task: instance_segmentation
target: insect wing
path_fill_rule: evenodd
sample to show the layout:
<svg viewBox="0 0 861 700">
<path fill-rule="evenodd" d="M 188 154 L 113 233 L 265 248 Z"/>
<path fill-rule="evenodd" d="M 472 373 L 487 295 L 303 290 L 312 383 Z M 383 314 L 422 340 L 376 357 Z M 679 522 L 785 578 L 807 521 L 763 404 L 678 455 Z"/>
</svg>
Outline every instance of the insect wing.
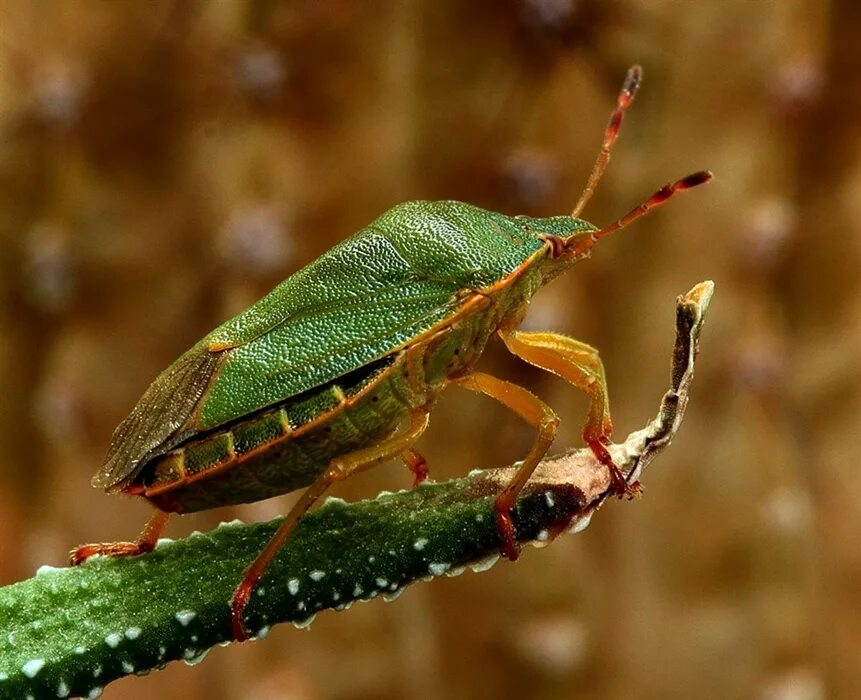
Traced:
<svg viewBox="0 0 861 700">
<path fill-rule="evenodd" d="M 455 282 L 422 280 L 385 237 L 366 228 L 282 282 L 262 300 L 213 331 L 166 370 L 152 384 L 114 434 L 104 464 L 92 481 L 95 486 L 115 491 L 134 478 L 147 459 L 168 450 L 198 432 L 212 429 L 332 380 L 396 349 L 450 314 L 460 287 Z"/>
<path fill-rule="evenodd" d="M 127 418 L 118 426 L 112 437 L 104 464 L 92 479 L 93 486 L 114 490 L 134 475 L 139 463 L 149 455 L 169 444 L 175 444 L 186 437 L 182 429 L 195 406 L 207 388 L 219 361 L 218 354 L 211 353 L 199 343 L 183 355 L 151 384 Z"/>
<path fill-rule="evenodd" d="M 331 381 L 408 344 L 423 332 L 449 317 L 456 310 L 457 286 L 442 281 L 417 280 L 371 294 L 343 299 L 295 316 L 263 335 L 230 351 L 199 408 L 198 420 L 200 429 L 207 430 Z"/>
</svg>

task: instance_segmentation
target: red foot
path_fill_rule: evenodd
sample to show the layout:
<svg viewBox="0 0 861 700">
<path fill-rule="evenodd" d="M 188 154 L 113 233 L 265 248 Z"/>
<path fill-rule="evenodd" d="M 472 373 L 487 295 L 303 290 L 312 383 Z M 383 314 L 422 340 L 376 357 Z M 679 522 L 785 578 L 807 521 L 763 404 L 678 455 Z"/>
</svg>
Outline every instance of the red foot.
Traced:
<svg viewBox="0 0 861 700">
<path fill-rule="evenodd" d="M 412 488 L 415 488 L 425 482 L 429 475 L 429 469 L 426 460 L 417 452 L 410 450 L 404 454 L 403 458 L 413 475 L 413 479 Z"/>
<path fill-rule="evenodd" d="M 639 481 L 635 481 L 628 484 L 627 496 L 629 500 L 633 500 L 642 496 L 644 491 L 643 485 Z"/>
<path fill-rule="evenodd" d="M 425 482 L 429 475 L 429 469 L 426 461 L 423 459 L 418 463 L 410 468 L 414 475 L 412 487 L 415 488 Z"/>
<path fill-rule="evenodd" d="M 625 477 L 613 461 L 611 456 L 603 443 L 599 441 L 589 441 L 589 446 L 598 460 L 608 468 L 611 480 L 610 493 L 620 498 L 626 497 L 630 500 L 641 494 L 642 488 L 638 481 L 630 484 L 626 481 Z"/>
<path fill-rule="evenodd" d="M 153 550 L 154 545 L 147 542 L 115 542 L 113 543 L 105 543 L 81 545 L 70 552 L 70 565 L 75 566 L 82 564 L 89 558 L 96 555 L 119 556 L 135 556 L 146 553 Z"/>
<path fill-rule="evenodd" d="M 509 506 L 500 506 L 498 500 L 495 506 L 497 527 L 502 541 L 502 554 L 511 561 L 516 561 L 519 557 L 519 549 L 514 536 L 514 529 Z"/>
<path fill-rule="evenodd" d="M 246 641 L 250 637 L 242 622 L 242 617 L 255 584 L 247 581 L 243 580 L 235 590 L 231 602 L 231 623 L 233 636 L 235 641 L 240 642 Z"/>
</svg>

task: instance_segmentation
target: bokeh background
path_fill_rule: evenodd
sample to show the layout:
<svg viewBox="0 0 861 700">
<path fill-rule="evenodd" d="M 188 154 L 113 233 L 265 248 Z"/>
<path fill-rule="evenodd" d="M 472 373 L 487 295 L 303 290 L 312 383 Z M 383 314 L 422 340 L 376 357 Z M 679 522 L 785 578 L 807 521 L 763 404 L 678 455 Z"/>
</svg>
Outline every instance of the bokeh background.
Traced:
<svg viewBox="0 0 861 700">
<path fill-rule="evenodd" d="M 596 224 L 612 221 L 665 182 L 707 166 L 717 179 L 601 244 L 593 259 L 537 296 L 526 324 L 570 333 L 599 347 L 606 363 L 617 431 L 623 435 L 651 417 L 666 386 L 675 296 L 705 278 L 717 283 L 688 416 L 675 445 L 647 473 L 645 499 L 607 504 L 588 530 L 489 571 L 415 586 L 393 605 L 377 600 L 346 612 L 321 614 L 309 632 L 282 625 L 261 643 L 215 650 L 203 664 L 120 681 L 106 689 L 105 698 L 312 699 L 614 698 L 804 700 L 861 697 L 861 500 L 856 473 L 861 443 L 861 293 L 861 108 L 860 5 L 850 0 L 723 1 L 639 0 L 495 0 L 68 2 L 0 1 L 0 566 L 0 584 L 20 580 L 80 542 L 134 537 L 150 513 L 145 503 L 99 493 L 88 486 L 115 426 L 158 372 L 209 329 L 263 295 L 278 281 L 400 200 L 453 197 L 509 213 L 567 213 L 584 185 L 627 65 L 642 62 L 646 80 L 624 126 L 612 165 L 586 214 Z M 495 403 L 453 389 L 443 397 L 421 447 L 438 479 L 513 461 L 527 450 L 532 433 Z M 564 417 L 556 449 L 578 444 L 586 400 L 559 380 L 542 375 L 493 347 L 483 367 L 530 386 Z M 176 536 L 235 517 L 260 520 L 288 510 L 291 495 L 272 501 L 176 519 L 167 534 Z M 356 499 L 409 484 L 404 466 L 392 463 L 342 486 L 336 495 Z"/>
</svg>

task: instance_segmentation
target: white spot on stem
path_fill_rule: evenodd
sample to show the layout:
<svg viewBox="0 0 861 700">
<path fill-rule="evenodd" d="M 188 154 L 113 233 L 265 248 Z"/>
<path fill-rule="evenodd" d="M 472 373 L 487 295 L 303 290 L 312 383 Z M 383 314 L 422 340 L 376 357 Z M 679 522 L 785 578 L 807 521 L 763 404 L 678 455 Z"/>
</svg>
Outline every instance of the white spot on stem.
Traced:
<svg viewBox="0 0 861 700">
<path fill-rule="evenodd" d="M 183 627 L 187 627 L 192 620 L 196 617 L 196 612 L 189 610 L 183 610 L 175 613 L 175 618 Z"/>
<path fill-rule="evenodd" d="M 406 588 L 398 588 L 400 589 L 395 588 L 392 592 L 384 593 L 383 598 L 386 602 L 390 602 L 395 600 L 402 595 Z"/>
<path fill-rule="evenodd" d="M 23 664 L 21 670 L 24 675 L 32 679 L 40 672 L 45 665 L 45 660 L 40 658 L 30 660 Z"/>
<path fill-rule="evenodd" d="M 301 629 L 308 629 L 315 618 L 315 615 L 310 615 L 309 617 L 303 620 L 293 623 L 295 627 Z"/>
<path fill-rule="evenodd" d="M 49 574 L 53 572 L 63 570 L 59 567 L 55 567 L 50 565 L 43 565 L 38 568 L 36 572 L 36 576 L 41 576 L 47 574 Z"/>
<path fill-rule="evenodd" d="M 586 529 L 586 527 L 590 524 L 592 513 L 574 519 L 571 524 L 568 531 L 571 533 L 576 534 Z"/>
<path fill-rule="evenodd" d="M 500 554 L 492 554 L 474 563 L 470 564 L 470 569 L 475 572 L 482 572 L 491 568 L 500 558 Z"/>
<path fill-rule="evenodd" d="M 183 660 L 187 665 L 192 666 L 198 664 L 205 658 L 208 653 L 209 649 L 199 650 L 191 648 L 186 648 L 183 653 Z"/>
</svg>

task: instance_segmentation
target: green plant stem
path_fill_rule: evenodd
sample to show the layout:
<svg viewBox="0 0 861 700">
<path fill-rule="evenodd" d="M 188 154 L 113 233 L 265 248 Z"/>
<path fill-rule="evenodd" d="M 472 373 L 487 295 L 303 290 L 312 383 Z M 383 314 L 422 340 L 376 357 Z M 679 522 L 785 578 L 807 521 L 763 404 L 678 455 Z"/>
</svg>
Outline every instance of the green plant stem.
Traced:
<svg viewBox="0 0 861 700">
<path fill-rule="evenodd" d="M 150 554 L 133 558 L 94 558 L 81 567 L 45 570 L 31 579 L 0 589 L 0 697 L 20 699 L 98 695 L 105 684 L 124 675 L 145 673 L 178 658 L 195 663 L 213 645 L 231 641 L 229 599 L 243 572 L 276 529 L 280 519 L 258 524 L 224 523 L 208 534 L 196 533 L 181 541 L 164 541 Z M 322 609 L 343 610 L 355 602 L 377 597 L 394 598 L 409 584 L 434 577 L 486 569 L 497 560 L 500 543 L 492 504 L 515 470 L 506 468 L 471 473 L 466 477 L 349 504 L 332 498 L 301 522 L 256 589 L 246 613 L 245 626 L 262 637 L 270 625 L 287 621 L 303 627 Z M 608 496 L 609 472 L 585 448 L 545 460 L 528 483 L 513 513 L 518 542 L 542 545 L 565 531 L 580 531 Z M 673 437 L 686 407 L 698 335 L 714 285 L 705 282 L 678 298 L 671 385 L 654 420 L 620 444 L 610 446 L 611 454 L 632 482 Z"/>
</svg>

